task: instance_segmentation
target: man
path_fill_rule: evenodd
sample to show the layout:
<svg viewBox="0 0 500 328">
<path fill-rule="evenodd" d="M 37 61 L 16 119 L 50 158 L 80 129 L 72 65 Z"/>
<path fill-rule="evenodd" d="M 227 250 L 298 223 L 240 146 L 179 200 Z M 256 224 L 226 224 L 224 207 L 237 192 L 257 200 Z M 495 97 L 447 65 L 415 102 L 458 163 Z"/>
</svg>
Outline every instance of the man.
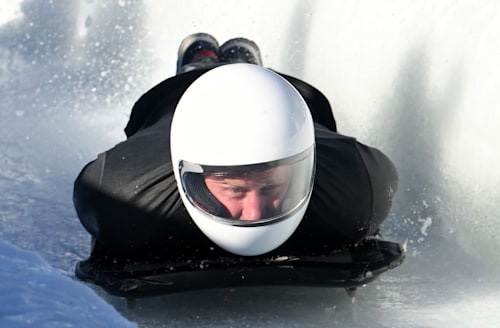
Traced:
<svg viewBox="0 0 500 328">
<path fill-rule="evenodd" d="M 135 104 L 125 131 L 127 139 L 99 156 L 84 168 L 75 182 L 74 203 L 80 221 L 93 237 L 93 253 L 134 254 L 202 254 L 206 256 L 230 253 L 247 256 L 277 253 L 316 254 L 354 243 L 377 233 L 390 208 L 393 195 L 397 188 L 397 174 L 394 165 L 383 153 L 336 132 L 336 125 L 328 100 L 317 89 L 298 79 L 263 68 L 258 47 L 251 41 L 241 38 L 231 39 L 219 47 L 217 40 L 208 34 L 199 33 L 186 37 L 179 49 L 177 75 L 158 84 L 141 97 Z"/>
</svg>

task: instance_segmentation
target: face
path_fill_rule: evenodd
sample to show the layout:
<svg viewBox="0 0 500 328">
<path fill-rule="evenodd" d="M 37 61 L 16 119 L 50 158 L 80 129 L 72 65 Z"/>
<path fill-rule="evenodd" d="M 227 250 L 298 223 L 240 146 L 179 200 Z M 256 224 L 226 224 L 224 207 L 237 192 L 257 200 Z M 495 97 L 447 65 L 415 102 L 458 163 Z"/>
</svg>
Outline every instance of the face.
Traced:
<svg viewBox="0 0 500 328">
<path fill-rule="evenodd" d="M 272 216 L 279 213 L 283 199 L 288 189 L 291 175 L 291 168 L 287 166 L 282 166 L 267 170 L 243 175 L 245 176 L 221 176 L 209 175 L 205 177 L 205 182 L 209 190 L 228 210 L 233 218 L 241 220 L 255 221 Z"/>
</svg>

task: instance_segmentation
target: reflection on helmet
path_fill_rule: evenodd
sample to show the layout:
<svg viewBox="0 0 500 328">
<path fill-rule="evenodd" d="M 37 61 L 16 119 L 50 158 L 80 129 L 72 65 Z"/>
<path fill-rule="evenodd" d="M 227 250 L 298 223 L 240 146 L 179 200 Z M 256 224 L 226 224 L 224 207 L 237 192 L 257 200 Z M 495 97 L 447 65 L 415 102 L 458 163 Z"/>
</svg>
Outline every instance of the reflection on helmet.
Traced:
<svg viewBox="0 0 500 328">
<path fill-rule="evenodd" d="M 229 64 L 208 71 L 191 84 L 178 103 L 171 126 L 171 153 L 175 176 L 183 204 L 193 220 L 204 234 L 220 247 L 230 252 L 241 255 L 257 255 L 271 251 L 287 240 L 301 221 L 308 204 L 313 184 L 315 162 L 314 131 L 311 114 L 303 98 L 291 84 L 273 71 L 252 64 Z"/>
<path fill-rule="evenodd" d="M 209 218 L 226 224 L 244 226 L 252 226 L 263 225 L 286 218 L 294 214 L 309 197 L 313 181 L 314 163 L 314 148 L 309 148 L 303 152 L 285 159 L 264 163 L 239 166 L 207 166 L 181 161 L 179 167 L 183 189 L 192 205 Z"/>
</svg>

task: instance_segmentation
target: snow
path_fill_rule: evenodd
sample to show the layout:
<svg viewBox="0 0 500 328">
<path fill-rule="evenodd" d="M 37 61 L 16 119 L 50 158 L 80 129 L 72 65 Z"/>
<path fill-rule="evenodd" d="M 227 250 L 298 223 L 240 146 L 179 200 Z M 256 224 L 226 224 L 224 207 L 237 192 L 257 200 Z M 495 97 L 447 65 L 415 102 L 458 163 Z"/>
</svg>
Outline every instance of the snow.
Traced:
<svg viewBox="0 0 500 328">
<path fill-rule="evenodd" d="M 370 3 L 358 1 L 298 0 L 287 3 L 258 0 L 246 3 L 227 0 L 141 1 L 84 0 L 59 2 L 50 0 L 5 0 L 0 6 L 0 193 L 0 321 L 0 326 L 133 326 L 135 321 L 140 327 L 305 327 L 500 327 L 500 256 L 500 202 L 500 154 L 498 146 L 500 119 L 498 88 L 500 84 L 500 3 L 494 0 L 388 1 Z M 178 44 L 186 34 L 201 31 L 211 32 L 222 42 L 237 35 L 251 38 L 259 44 L 266 66 L 305 79 L 323 91 L 331 100 L 340 131 L 383 150 L 393 159 L 400 173 L 400 185 L 392 210 L 383 228 L 386 238 L 407 243 L 408 257 L 404 264 L 358 291 L 354 303 L 342 289 L 265 287 L 191 292 L 137 300 L 135 308 L 95 287 L 80 283 L 74 276 L 74 263 L 89 256 L 89 237 L 79 223 L 72 205 L 72 184 L 80 169 L 99 153 L 124 139 L 123 129 L 134 101 L 150 87 L 174 73 Z"/>
<path fill-rule="evenodd" d="M 136 327 L 138 326 L 123 318 L 115 309 L 100 298 L 88 287 L 62 275 L 39 256 L 32 252 L 22 250 L 9 244 L 4 241 L 0 241 L 0 300 L 0 327 L 7 327 L 12 328 L 29 326 L 50 328 L 57 327 Z"/>
</svg>

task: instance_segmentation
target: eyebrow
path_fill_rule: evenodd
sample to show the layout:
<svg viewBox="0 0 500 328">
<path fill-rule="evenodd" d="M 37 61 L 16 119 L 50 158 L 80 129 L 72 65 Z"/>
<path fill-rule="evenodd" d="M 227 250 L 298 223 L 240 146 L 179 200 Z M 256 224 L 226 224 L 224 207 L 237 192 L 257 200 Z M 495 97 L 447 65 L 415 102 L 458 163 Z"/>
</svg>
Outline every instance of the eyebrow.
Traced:
<svg viewBox="0 0 500 328">
<path fill-rule="evenodd" d="M 220 183 L 224 185 L 236 186 L 240 187 L 243 185 L 238 184 L 235 182 L 224 180 L 220 181 Z"/>
<path fill-rule="evenodd" d="M 266 182 L 264 183 L 259 183 L 258 187 L 262 188 L 265 187 L 278 187 L 283 185 L 285 183 L 277 182 Z M 221 181 L 221 185 L 226 186 L 244 188 L 251 188 L 254 186 L 249 186 L 245 184 L 239 185 L 241 184 L 237 184 L 226 181 Z"/>
</svg>

